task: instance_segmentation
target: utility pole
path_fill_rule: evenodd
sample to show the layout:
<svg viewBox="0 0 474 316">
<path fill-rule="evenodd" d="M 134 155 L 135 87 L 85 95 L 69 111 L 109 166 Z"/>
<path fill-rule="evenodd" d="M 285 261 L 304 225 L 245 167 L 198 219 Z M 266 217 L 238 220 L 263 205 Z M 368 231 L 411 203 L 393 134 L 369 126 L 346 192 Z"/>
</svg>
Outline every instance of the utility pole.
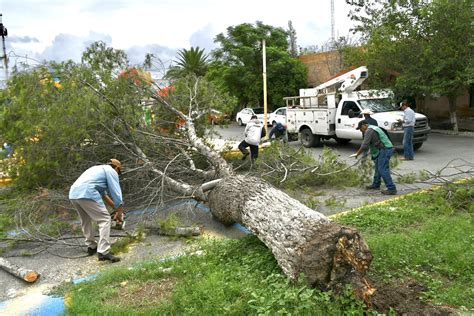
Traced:
<svg viewBox="0 0 474 316">
<path fill-rule="evenodd" d="M 267 121 L 268 123 L 267 114 L 267 86 L 266 65 L 266 41 L 262 39 L 262 49 L 263 69 L 263 83 L 264 113 L 264 126 L 266 133 L 265 139 L 268 139 L 268 130 Z"/>
<path fill-rule="evenodd" d="M 335 13 L 334 0 L 331 0 L 331 46 L 334 46 L 335 44 Z"/>
<path fill-rule="evenodd" d="M 2 15 L 0 12 L 0 35 L 2 38 L 3 56 L 2 58 L 4 63 L 5 75 L 5 81 L 9 80 L 8 79 L 8 60 L 6 52 L 5 41 L 5 37 L 7 37 L 8 33 L 7 28 L 3 25 L 2 20 Z"/>
</svg>

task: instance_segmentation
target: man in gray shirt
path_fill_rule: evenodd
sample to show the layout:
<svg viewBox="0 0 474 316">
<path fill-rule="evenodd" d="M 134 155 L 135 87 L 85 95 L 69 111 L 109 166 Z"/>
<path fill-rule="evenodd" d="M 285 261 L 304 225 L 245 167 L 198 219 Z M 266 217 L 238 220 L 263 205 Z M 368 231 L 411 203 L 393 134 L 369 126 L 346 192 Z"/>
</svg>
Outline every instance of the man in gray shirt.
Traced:
<svg viewBox="0 0 474 316">
<path fill-rule="evenodd" d="M 379 190 L 381 185 L 382 178 L 387 188 L 386 190 L 381 190 L 382 194 L 389 195 L 394 195 L 398 193 L 391 177 L 390 170 L 390 161 L 393 151 L 393 145 L 381 128 L 369 124 L 366 120 L 362 120 L 358 124 L 357 130 L 359 130 L 364 134 L 364 139 L 362 144 L 357 152 L 349 157 L 356 158 L 368 149 L 369 149 L 374 163 L 374 175 L 372 184 L 365 188 L 369 190 Z"/>
<path fill-rule="evenodd" d="M 415 113 L 409 106 L 408 100 L 403 100 L 400 105 L 400 109 L 405 112 L 404 113 L 403 121 L 402 121 L 404 132 L 403 144 L 404 148 L 404 157 L 400 158 L 400 160 L 413 160 L 414 158 L 413 138 L 415 122 L 416 122 Z"/>
</svg>

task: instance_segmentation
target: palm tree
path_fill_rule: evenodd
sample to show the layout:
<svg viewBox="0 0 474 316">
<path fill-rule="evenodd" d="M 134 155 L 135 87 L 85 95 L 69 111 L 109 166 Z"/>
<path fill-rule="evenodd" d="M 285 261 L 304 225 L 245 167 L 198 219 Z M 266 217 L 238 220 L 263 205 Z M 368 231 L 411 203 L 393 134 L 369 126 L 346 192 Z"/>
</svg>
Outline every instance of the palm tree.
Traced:
<svg viewBox="0 0 474 316">
<path fill-rule="evenodd" d="M 200 49 L 199 47 L 191 47 L 190 50 L 184 49 L 178 50 L 178 60 L 175 61 L 176 65 L 170 68 L 165 76 L 170 79 L 175 79 L 183 77 L 190 75 L 194 75 L 198 77 L 204 76 L 207 70 L 207 60 L 208 56 L 204 53 L 204 49 Z"/>
</svg>

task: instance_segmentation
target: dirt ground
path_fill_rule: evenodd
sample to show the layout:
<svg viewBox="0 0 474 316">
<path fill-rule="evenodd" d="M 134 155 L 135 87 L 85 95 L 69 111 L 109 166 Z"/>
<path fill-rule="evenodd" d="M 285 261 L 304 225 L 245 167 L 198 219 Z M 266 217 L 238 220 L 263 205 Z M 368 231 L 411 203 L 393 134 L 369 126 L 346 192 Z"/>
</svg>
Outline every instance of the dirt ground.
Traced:
<svg viewBox="0 0 474 316">
<path fill-rule="evenodd" d="M 420 292 L 427 290 L 423 285 L 411 279 L 410 281 L 398 284 L 390 285 L 384 284 L 382 283 L 374 284 L 375 288 L 377 289 L 372 298 L 372 307 L 378 311 L 387 314 L 393 311 L 400 315 L 428 315 L 432 316 L 439 315 L 447 315 L 456 314 L 455 310 L 447 306 L 437 306 L 420 300 Z"/>
<path fill-rule="evenodd" d="M 18 297 L 41 286 L 44 293 L 49 289 L 63 282 L 68 282 L 99 273 L 103 269 L 109 267 L 111 263 L 98 261 L 96 256 L 87 256 L 86 248 L 83 244 L 83 238 L 67 239 L 68 245 L 55 244 L 49 245 L 33 242 L 17 242 L 14 248 L 4 252 L 1 256 L 13 263 L 37 271 L 41 275 L 38 281 L 30 285 L 0 269 L 0 302 Z M 201 229 L 202 235 L 206 236 L 238 238 L 246 234 L 236 226 L 227 227 L 213 219 L 211 213 L 204 208 L 196 207 L 195 202 L 186 202 L 163 209 L 157 214 L 151 214 L 142 210 L 132 210 L 127 217 L 125 231 L 111 229 L 111 236 L 124 235 L 126 231 L 133 232 L 136 226 L 147 217 L 152 216 L 164 219 L 171 213 L 175 214 L 182 225 L 198 225 Z M 149 234 L 142 241 L 132 244 L 128 252 L 119 254 L 121 261 L 113 265 L 131 266 L 138 261 L 153 260 L 180 255 L 186 247 L 186 238 L 173 238 Z M 7 246 L 5 241 L 2 246 Z M 111 237 L 115 240 L 119 237 Z"/>
</svg>

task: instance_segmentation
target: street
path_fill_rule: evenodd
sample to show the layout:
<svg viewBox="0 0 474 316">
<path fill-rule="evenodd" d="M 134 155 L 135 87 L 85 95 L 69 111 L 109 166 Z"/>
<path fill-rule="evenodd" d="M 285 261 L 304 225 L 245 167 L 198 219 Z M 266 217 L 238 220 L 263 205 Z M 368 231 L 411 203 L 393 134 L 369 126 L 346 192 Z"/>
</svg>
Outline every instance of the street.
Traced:
<svg viewBox="0 0 474 316">
<path fill-rule="evenodd" d="M 415 152 L 415 159 L 412 161 L 401 161 L 395 171 L 401 174 L 405 174 L 413 172 L 417 173 L 422 170 L 428 170 L 434 172 L 446 167 L 448 163 L 456 159 L 461 159 L 466 161 L 458 161 L 452 165 L 457 166 L 470 163 L 470 169 L 474 168 L 474 137 L 470 136 L 459 136 L 442 134 L 434 132 L 430 134 L 428 139 L 419 150 Z M 350 155 L 356 152 L 362 142 L 358 141 L 353 141 L 346 145 L 339 145 L 333 140 L 324 141 L 324 145 L 334 150 L 339 154 L 340 158 L 349 163 L 353 163 L 353 158 L 349 158 Z M 244 127 L 240 127 L 235 122 L 226 127 L 217 126 L 215 129 L 222 139 L 229 140 L 241 141 L 243 138 Z M 318 158 L 324 147 L 318 147 L 316 148 L 306 148 L 307 152 Z M 292 141 L 291 145 L 297 147 L 301 146 L 300 141 Z M 403 150 L 397 149 L 398 156 L 403 155 Z M 451 170 L 452 174 L 456 171 Z"/>
<path fill-rule="evenodd" d="M 439 133 L 430 133 L 428 140 L 416 153 L 414 161 L 399 161 L 399 165 L 391 170 L 394 181 L 397 186 L 398 195 L 410 193 L 420 189 L 425 189 L 434 184 L 439 184 L 444 181 L 451 181 L 457 178 L 474 175 L 474 136 L 458 136 Z M 318 190 L 320 203 L 315 210 L 326 215 L 331 215 L 352 208 L 356 208 L 368 203 L 373 203 L 393 198 L 393 196 L 384 196 L 378 191 L 368 191 L 360 187 L 354 187 L 341 189 L 324 187 Z M 340 158 L 349 164 L 353 164 L 355 160 L 349 156 L 357 151 L 362 141 L 355 141 L 345 145 L 338 144 L 333 140 L 324 141 L 324 145 L 337 152 Z M 214 128 L 221 140 L 231 140 L 235 141 L 234 149 L 243 138 L 244 128 L 233 123 L 226 127 L 218 126 Z M 306 152 L 317 158 L 321 155 L 323 147 L 305 148 Z M 432 174 L 428 181 L 419 180 L 420 173 L 423 169 L 435 174 L 441 171 L 435 178 Z M 342 202 L 340 206 L 329 206 L 326 200 L 335 199 Z M 292 141 L 290 145 L 299 148 L 302 144 L 298 141 Z M 403 176 L 410 178 L 418 181 L 400 181 Z M 397 156 L 403 155 L 403 150 L 397 149 Z"/>
</svg>

